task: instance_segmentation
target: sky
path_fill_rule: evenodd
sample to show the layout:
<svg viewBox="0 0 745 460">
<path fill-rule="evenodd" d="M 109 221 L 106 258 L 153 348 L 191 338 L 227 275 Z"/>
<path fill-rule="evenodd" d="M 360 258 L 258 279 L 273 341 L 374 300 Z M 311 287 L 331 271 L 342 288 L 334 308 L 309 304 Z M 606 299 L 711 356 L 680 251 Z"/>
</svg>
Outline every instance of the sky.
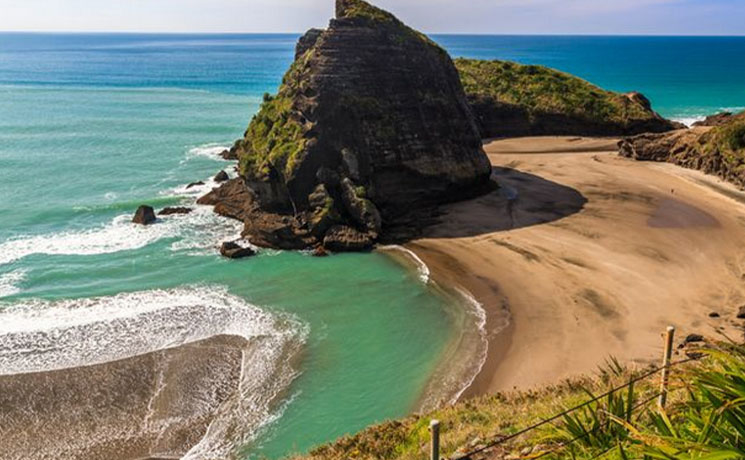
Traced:
<svg viewBox="0 0 745 460">
<path fill-rule="evenodd" d="M 675 35 L 745 35 L 745 0 L 372 0 L 375 4 L 391 11 L 409 25 L 428 33 L 516 34 L 634 34 Z M 334 10 L 334 0 L 0 0 L 0 31 L 197 32 L 235 33 L 302 32 L 312 27 L 325 27 Z"/>
</svg>

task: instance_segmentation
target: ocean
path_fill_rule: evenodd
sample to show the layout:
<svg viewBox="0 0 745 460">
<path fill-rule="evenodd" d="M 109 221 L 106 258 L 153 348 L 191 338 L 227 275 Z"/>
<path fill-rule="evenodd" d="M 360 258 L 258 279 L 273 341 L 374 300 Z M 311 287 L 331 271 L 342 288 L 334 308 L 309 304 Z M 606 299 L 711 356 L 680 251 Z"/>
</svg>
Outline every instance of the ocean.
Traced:
<svg viewBox="0 0 745 460">
<path fill-rule="evenodd" d="M 261 417 L 245 418 L 239 433 L 211 433 L 215 436 L 231 436 L 244 458 L 280 458 L 369 425 L 457 395 L 478 369 L 479 359 L 452 359 L 460 353 L 479 358 L 483 345 L 479 305 L 432 284 L 425 267 L 387 253 L 347 254 L 318 260 L 306 254 L 263 250 L 257 257 L 241 261 L 225 261 L 216 252 L 220 242 L 239 236 L 240 224 L 214 216 L 210 208 L 200 207 L 187 216 L 162 217 L 153 227 L 136 227 L 128 222 L 139 204 L 194 206 L 195 199 L 215 184 L 209 179 L 222 169 L 234 174 L 231 164 L 217 155 L 241 135 L 265 92 L 274 92 L 293 57 L 297 35 L 32 34 L 0 33 L 0 346 L 0 376 L 97 364 L 230 333 L 251 340 L 270 338 L 268 347 L 243 364 L 241 385 L 254 384 L 278 397 L 256 399 L 233 415 L 240 420 L 245 411 Z M 745 38 L 635 37 L 462 36 L 433 36 L 455 56 L 507 59 L 559 68 L 614 91 L 643 91 L 662 115 L 689 122 L 717 111 L 745 109 Z M 460 368 L 442 365 L 447 359 L 464 363 Z M 53 347 L 38 346 L 38 337 L 52 341 Z M 204 185 L 187 189 L 186 184 L 202 180 Z M 276 351 L 286 348 L 300 350 L 290 355 Z"/>
</svg>

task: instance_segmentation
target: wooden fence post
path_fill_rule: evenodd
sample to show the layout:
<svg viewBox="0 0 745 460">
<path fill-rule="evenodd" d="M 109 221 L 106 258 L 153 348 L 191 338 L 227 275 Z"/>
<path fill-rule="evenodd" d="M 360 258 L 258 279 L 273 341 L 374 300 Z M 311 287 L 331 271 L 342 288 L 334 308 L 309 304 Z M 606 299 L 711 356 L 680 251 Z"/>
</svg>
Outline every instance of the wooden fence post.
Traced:
<svg viewBox="0 0 745 460">
<path fill-rule="evenodd" d="M 668 385 L 674 338 L 675 328 L 671 326 L 667 328 L 667 330 L 663 360 L 663 368 L 661 374 L 660 394 L 658 402 L 659 409 L 664 409 L 666 404 L 668 391 Z"/>
<path fill-rule="evenodd" d="M 431 445 L 430 460 L 439 460 L 440 440 L 440 422 L 437 420 L 431 420 L 430 424 L 431 440 Z"/>
</svg>

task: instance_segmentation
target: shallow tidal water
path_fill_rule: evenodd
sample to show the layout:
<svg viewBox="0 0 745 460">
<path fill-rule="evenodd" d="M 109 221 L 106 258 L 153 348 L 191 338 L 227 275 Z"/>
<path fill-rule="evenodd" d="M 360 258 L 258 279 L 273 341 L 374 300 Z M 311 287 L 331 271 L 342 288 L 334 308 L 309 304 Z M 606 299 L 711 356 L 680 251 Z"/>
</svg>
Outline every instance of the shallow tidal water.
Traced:
<svg viewBox="0 0 745 460">
<path fill-rule="evenodd" d="M 208 179 L 222 168 L 232 173 L 232 165 L 216 155 L 241 135 L 265 92 L 274 92 L 293 56 L 295 35 L 70 35 L 0 34 L 0 344 L 0 375 L 65 368 L 123 358 L 223 334 L 276 339 L 271 350 L 287 342 L 300 344 L 293 355 L 264 353 L 244 362 L 243 379 L 256 383 L 271 374 L 278 397 L 275 401 L 256 400 L 261 418 L 246 423 L 241 432 L 241 456 L 279 458 L 389 418 L 403 416 L 424 402 L 456 394 L 479 363 L 460 370 L 435 394 L 424 393 L 444 356 L 451 357 L 464 334 L 477 331 L 479 318 L 465 300 L 439 292 L 414 265 L 406 267 L 384 253 L 353 254 L 317 259 L 298 253 L 266 251 L 245 261 L 223 261 L 215 251 L 220 242 L 237 237 L 241 226 L 200 207 L 191 215 L 163 218 L 153 227 L 136 227 L 128 223 L 137 205 L 190 205 L 213 185 Z M 696 74 L 682 73 L 669 58 L 654 60 L 650 45 L 661 57 L 708 47 L 708 42 L 664 40 L 650 42 L 608 38 L 484 37 L 435 37 L 455 55 L 512 59 L 555 66 L 616 90 L 636 89 L 646 93 L 665 116 L 691 119 L 726 107 L 745 106 L 745 63 L 728 59 L 745 49 L 745 39 L 722 39 L 715 53 L 695 54 Z M 597 57 L 610 46 L 619 65 L 610 66 Z M 40 337 L 58 347 L 31 347 Z M 186 190 L 185 184 L 204 179 L 207 185 Z M 717 90 L 691 90 L 706 83 Z"/>
</svg>

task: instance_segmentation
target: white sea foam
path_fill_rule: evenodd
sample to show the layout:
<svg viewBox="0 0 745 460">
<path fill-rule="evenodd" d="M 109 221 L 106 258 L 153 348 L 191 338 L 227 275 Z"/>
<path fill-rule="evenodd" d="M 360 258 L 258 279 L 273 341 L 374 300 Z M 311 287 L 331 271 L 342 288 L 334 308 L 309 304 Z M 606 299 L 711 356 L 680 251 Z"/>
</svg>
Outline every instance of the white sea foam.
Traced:
<svg viewBox="0 0 745 460">
<path fill-rule="evenodd" d="M 703 116 L 692 116 L 690 117 L 685 117 L 673 118 L 672 120 L 677 122 L 682 123 L 688 127 L 692 127 L 694 123 L 701 121 L 702 121 L 707 117 Z"/>
<path fill-rule="evenodd" d="M 478 337 L 479 341 L 477 365 L 473 370 L 469 378 L 463 384 L 460 390 L 452 398 L 451 403 L 455 403 L 473 383 L 482 370 L 486 362 L 488 353 L 489 339 L 487 329 L 487 316 L 482 304 L 469 292 L 461 288 L 455 288 L 466 302 L 469 314 L 473 316 L 478 333 Z"/>
<path fill-rule="evenodd" d="M 120 215 L 107 224 L 90 229 L 18 238 L 0 243 L 0 266 L 34 254 L 59 255 L 91 255 L 106 254 L 142 248 L 164 238 L 177 238 L 170 248 L 175 250 L 184 249 L 212 249 L 225 239 L 238 237 L 241 223 L 219 217 L 213 213 L 211 207 L 199 206 L 190 214 L 179 216 L 168 216 L 151 225 L 143 226 L 131 223 L 131 215 Z"/>
<path fill-rule="evenodd" d="M 416 265 L 419 278 L 424 284 L 428 284 L 430 280 L 431 271 L 424 261 L 414 252 L 403 246 L 395 245 L 389 245 L 385 246 L 381 246 L 380 250 L 398 251 L 403 253 L 413 261 Z"/>
<path fill-rule="evenodd" d="M 0 275 L 0 298 L 14 295 L 20 293 L 22 289 L 17 285 L 25 279 L 26 274 L 26 270 L 16 270 Z"/>
<path fill-rule="evenodd" d="M 220 154 L 231 147 L 220 144 L 215 143 L 211 143 L 192 148 L 188 150 L 186 158 L 189 159 L 197 157 L 204 157 L 216 160 L 224 161 Z"/>
<path fill-rule="evenodd" d="M 272 315 L 230 294 L 222 287 L 200 286 L 165 290 L 153 290 L 89 299 L 56 301 L 28 300 L 0 309 L 0 373 L 7 375 L 100 364 L 199 341 L 221 335 L 242 336 L 249 344 L 244 351 L 241 374 L 237 392 L 223 403 L 209 427 L 205 436 L 184 458 L 191 459 L 223 458 L 239 443 L 250 440 L 263 425 L 277 418 L 276 400 L 298 374 L 291 366 L 292 359 L 307 338 L 308 328 L 293 317 Z"/>
</svg>

